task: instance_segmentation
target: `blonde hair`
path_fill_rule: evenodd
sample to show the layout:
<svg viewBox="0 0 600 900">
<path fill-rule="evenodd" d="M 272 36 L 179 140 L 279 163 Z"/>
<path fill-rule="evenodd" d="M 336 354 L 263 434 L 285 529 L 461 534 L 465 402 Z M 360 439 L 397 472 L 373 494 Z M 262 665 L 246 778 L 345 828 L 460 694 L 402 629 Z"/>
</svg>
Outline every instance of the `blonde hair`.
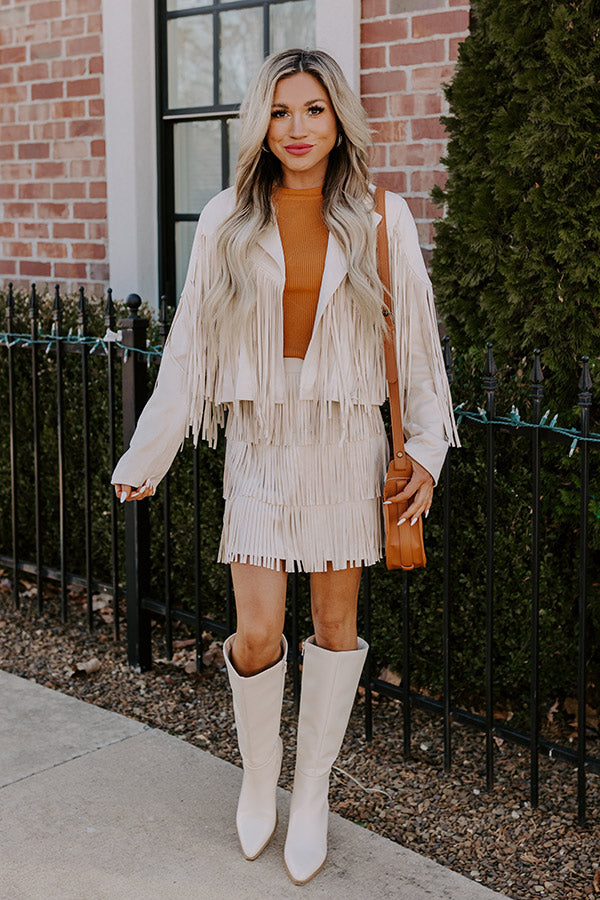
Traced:
<svg viewBox="0 0 600 900">
<path fill-rule="evenodd" d="M 330 153 L 323 189 L 323 217 L 328 229 L 337 240 L 346 256 L 349 293 L 364 327 L 378 338 L 383 334 L 382 289 L 376 266 L 376 237 L 371 218 L 374 202 L 369 187 L 368 153 L 371 140 L 365 112 L 349 86 L 338 63 L 324 51 L 291 49 L 268 57 L 249 86 L 240 111 L 242 125 L 238 160 L 235 172 L 235 208 L 220 227 L 216 244 L 217 277 L 206 306 L 206 325 L 222 336 L 222 329 L 232 329 L 249 339 L 249 324 L 256 301 L 256 290 L 248 271 L 249 252 L 260 234 L 273 221 L 272 192 L 281 182 L 281 165 L 273 154 L 265 151 L 264 143 L 270 123 L 274 91 L 279 80 L 300 72 L 308 73 L 317 79 L 329 95 L 341 138 Z"/>
</svg>

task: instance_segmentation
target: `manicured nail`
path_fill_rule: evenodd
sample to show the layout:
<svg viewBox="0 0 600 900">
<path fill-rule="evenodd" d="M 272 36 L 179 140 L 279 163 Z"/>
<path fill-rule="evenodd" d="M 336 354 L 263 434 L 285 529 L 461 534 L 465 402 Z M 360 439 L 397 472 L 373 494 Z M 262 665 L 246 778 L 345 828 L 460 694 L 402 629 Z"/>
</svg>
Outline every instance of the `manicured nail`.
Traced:
<svg viewBox="0 0 600 900">
<path fill-rule="evenodd" d="M 127 497 L 127 493 L 124 491 L 123 491 L 120 496 L 120 502 L 123 503 L 126 501 Z"/>
<path fill-rule="evenodd" d="M 383 505 L 391 505 L 391 501 L 387 500 L 385 501 L 383 501 Z"/>
<path fill-rule="evenodd" d="M 398 526 L 402 525 L 406 520 L 405 518 L 401 518 L 398 522 Z"/>
<path fill-rule="evenodd" d="M 425 518 L 427 518 L 429 514 L 430 510 L 428 508 L 425 513 Z"/>
<path fill-rule="evenodd" d="M 417 522 L 418 518 L 417 516 L 414 516 L 411 521 L 410 523 L 411 527 Z"/>
</svg>

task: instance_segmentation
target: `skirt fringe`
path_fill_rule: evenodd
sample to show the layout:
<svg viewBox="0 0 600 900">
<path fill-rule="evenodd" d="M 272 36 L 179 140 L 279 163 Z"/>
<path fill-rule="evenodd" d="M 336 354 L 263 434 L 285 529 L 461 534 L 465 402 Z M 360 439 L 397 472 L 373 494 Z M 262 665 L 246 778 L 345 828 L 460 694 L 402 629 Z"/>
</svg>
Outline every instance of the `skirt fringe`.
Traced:
<svg viewBox="0 0 600 900">
<path fill-rule="evenodd" d="M 270 568 L 292 570 L 295 563 L 301 571 L 326 571 L 329 562 L 334 569 L 343 569 L 350 565 L 372 565 L 381 558 L 383 536 L 381 506 L 381 494 L 388 458 L 388 445 L 379 407 L 354 405 L 346 415 L 337 402 L 300 401 L 299 394 L 302 360 L 285 359 L 286 394 L 284 403 L 276 405 L 275 415 L 270 416 L 269 434 L 253 415 L 251 401 L 239 401 L 229 407 L 226 431 L 227 441 L 224 478 L 225 509 L 219 556 L 219 562 L 245 562 Z"/>
</svg>

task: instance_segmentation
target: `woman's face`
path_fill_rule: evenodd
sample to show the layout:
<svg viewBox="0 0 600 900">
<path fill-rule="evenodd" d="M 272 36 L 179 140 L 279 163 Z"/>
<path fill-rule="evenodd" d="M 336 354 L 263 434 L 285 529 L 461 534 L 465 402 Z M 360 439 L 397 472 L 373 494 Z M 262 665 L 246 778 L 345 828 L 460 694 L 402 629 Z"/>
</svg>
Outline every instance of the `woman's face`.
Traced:
<svg viewBox="0 0 600 900">
<path fill-rule="evenodd" d="M 322 187 L 325 177 L 329 154 L 336 142 L 338 133 L 337 121 L 327 91 L 315 77 L 307 73 L 298 73 L 281 78 L 277 83 L 273 100 L 270 125 L 267 134 L 268 147 L 281 163 L 283 176 L 283 186 L 289 188 L 307 188 Z"/>
</svg>

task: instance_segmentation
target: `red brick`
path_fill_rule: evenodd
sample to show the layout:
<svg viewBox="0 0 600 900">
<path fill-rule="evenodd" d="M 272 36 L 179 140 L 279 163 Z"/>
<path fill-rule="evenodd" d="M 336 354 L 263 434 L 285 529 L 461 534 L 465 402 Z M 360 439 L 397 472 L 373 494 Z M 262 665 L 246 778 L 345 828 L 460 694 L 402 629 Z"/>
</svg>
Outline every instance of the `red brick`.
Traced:
<svg viewBox="0 0 600 900">
<path fill-rule="evenodd" d="M 416 192 L 425 192 L 429 193 L 434 186 L 444 187 L 447 179 L 447 170 L 424 170 L 412 172 L 410 176 L 410 190 Z"/>
<path fill-rule="evenodd" d="M 15 72 L 15 68 L 11 66 L 5 66 L 0 69 L 0 84 L 4 85 L 7 84 L 11 84 L 14 82 Z"/>
<path fill-rule="evenodd" d="M 105 140 L 91 140 L 91 153 L 93 157 L 105 157 Z"/>
<path fill-rule="evenodd" d="M 6 219 L 33 219 L 34 209 L 33 203 L 4 203 L 4 215 Z M 2 166 L 3 169 L 7 167 Z"/>
<path fill-rule="evenodd" d="M 9 107 L 0 105 L 0 123 L 7 123 L 15 121 L 15 109 L 11 106 Z"/>
<path fill-rule="evenodd" d="M 362 9 L 361 11 L 363 20 L 365 19 L 374 18 L 386 15 L 387 11 L 387 0 L 362 0 Z"/>
<path fill-rule="evenodd" d="M 384 19 L 364 23 L 361 28 L 361 41 L 363 45 L 385 43 L 390 43 L 394 41 L 407 39 L 408 35 L 408 29 L 407 20 L 402 18 Z"/>
<path fill-rule="evenodd" d="M 402 193 L 406 190 L 406 175 L 402 172 L 378 172 L 375 176 L 375 184 L 384 188 L 395 192 Z"/>
<path fill-rule="evenodd" d="M 69 216 L 69 205 L 66 203 L 53 203 L 47 202 L 38 204 L 38 217 L 44 219 L 65 218 Z"/>
<path fill-rule="evenodd" d="M 444 212 L 442 207 L 438 205 L 433 203 L 433 201 L 428 198 L 424 200 L 424 217 L 430 219 L 442 218 Z"/>
<path fill-rule="evenodd" d="M 52 0 L 52 2 L 40 2 L 37 0 L 37 2 L 29 4 L 29 17 L 30 21 L 46 19 L 59 18 L 62 13 L 62 3 L 58 0 Z"/>
<path fill-rule="evenodd" d="M 449 0 L 449 7 L 463 7 L 469 10 L 470 6 L 468 0 Z"/>
<path fill-rule="evenodd" d="M 6 260 L 0 259 L 0 274 L 5 275 L 16 275 L 16 260 Z"/>
<path fill-rule="evenodd" d="M 385 166 L 387 162 L 387 149 L 385 145 L 373 145 L 370 149 L 370 166 L 372 169 L 381 168 Z"/>
<path fill-rule="evenodd" d="M 89 274 L 90 278 L 97 279 L 107 283 L 109 279 L 109 266 L 105 263 L 91 263 L 89 267 Z M 103 290 L 101 285 L 101 295 Z"/>
<path fill-rule="evenodd" d="M 55 103 L 52 104 L 52 119 L 63 118 L 69 119 L 81 117 L 85 115 L 85 101 L 66 100 Z"/>
<path fill-rule="evenodd" d="M 25 46 L 17 46 L 15 47 L 7 47 L 3 49 L 0 49 L 0 65 L 10 64 L 24 62 L 27 55 Z"/>
<path fill-rule="evenodd" d="M 26 183 L 19 184 L 18 194 L 20 199 L 49 199 L 51 195 L 51 185 L 46 182 L 31 181 Z"/>
<path fill-rule="evenodd" d="M 47 42 L 49 35 L 49 26 L 46 21 L 42 21 L 22 26 L 14 30 L 14 42 L 19 45 L 34 42 Z"/>
<path fill-rule="evenodd" d="M 104 99 L 95 98 L 88 101 L 88 112 L 91 117 L 104 117 Z"/>
<path fill-rule="evenodd" d="M 5 200 L 11 200 L 16 198 L 16 185 L 6 182 L 0 182 L 0 199 Z"/>
<path fill-rule="evenodd" d="M 390 66 L 394 67 L 405 66 L 409 66 L 432 62 L 443 62 L 445 59 L 445 42 L 442 40 L 432 41 L 408 42 L 399 44 L 395 44 L 390 47 Z"/>
<path fill-rule="evenodd" d="M 91 159 L 73 160 L 70 165 L 70 178 L 101 178 L 105 177 L 105 160 L 102 158 Z"/>
<path fill-rule="evenodd" d="M 392 143 L 404 141 L 406 137 L 406 123 L 397 119 L 388 121 L 380 122 L 375 121 L 370 123 L 373 139 L 375 143 Z"/>
<path fill-rule="evenodd" d="M 83 203 L 74 203 L 73 217 L 76 219 L 105 219 L 107 214 L 106 207 L 106 202 L 99 202 L 95 203 L 91 202 L 85 202 Z"/>
<path fill-rule="evenodd" d="M 411 120 L 412 136 L 413 140 L 431 139 L 438 140 L 442 140 L 448 137 L 446 130 L 437 117 L 419 119 L 415 118 Z"/>
<path fill-rule="evenodd" d="M 82 182 L 77 182 L 67 181 L 65 182 L 55 182 L 53 185 L 53 199 L 67 199 L 72 198 L 81 199 L 86 197 L 86 184 Z"/>
<path fill-rule="evenodd" d="M 92 12 L 99 11 L 101 6 L 101 0 L 65 0 L 65 16 L 91 13 Z"/>
<path fill-rule="evenodd" d="M 0 237 L 10 238 L 14 236 L 14 224 L 10 222 L 4 222 L 0 221 Z"/>
<path fill-rule="evenodd" d="M 2 10 L 2 21 L 5 26 L 15 26 L 23 24 L 26 22 L 26 6 L 23 2 L 17 6 L 13 6 Z M 2 0 L 2 5 L 6 7 L 8 5 L 7 0 Z"/>
<path fill-rule="evenodd" d="M 63 59 L 51 61 L 51 67 L 52 78 L 70 78 L 84 75 L 87 71 L 87 61 L 82 57 L 77 59 Z"/>
<path fill-rule="evenodd" d="M 53 242 L 46 243 L 42 242 L 38 242 L 37 247 L 37 251 L 40 257 L 47 258 L 62 259 L 68 256 L 67 245 Z"/>
<path fill-rule="evenodd" d="M 415 143 L 413 144 L 406 144 L 392 145 L 389 150 L 391 166 L 399 166 L 434 167 L 439 165 L 439 161 L 445 150 L 445 145 L 442 143 L 423 144 Z"/>
<path fill-rule="evenodd" d="M 105 279 L 101 282 L 87 282 L 87 291 L 89 296 L 92 297 L 103 298 L 106 290 L 107 282 L 109 281 L 108 276 L 108 267 L 106 264 L 102 264 L 103 268 L 101 270 L 107 272 Z M 100 269 L 100 264 L 90 264 L 90 271 L 94 271 L 94 277 L 96 277 L 95 272 Z"/>
<path fill-rule="evenodd" d="M 83 140 L 70 140 L 58 141 L 54 142 L 52 149 L 54 159 L 61 159 L 84 158 L 88 155 L 88 150 L 87 143 Z"/>
<path fill-rule="evenodd" d="M 86 28 L 88 34 L 102 34 L 102 15 L 100 14 L 87 15 L 87 30 Z"/>
<path fill-rule="evenodd" d="M 364 97 L 362 103 L 369 118 L 375 118 L 387 116 L 387 97 Z"/>
<path fill-rule="evenodd" d="M 65 162 L 48 162 L 36 163 L 35 170 L 35 175 L 36 179 L 50 179 L 66 177 L 67 173 Z"/>
<path fill-rule="evenodd" d="M 386 47 L 382 45 L 383 46 L 365 47 L 361 49 L 361 70 L 369 69 L 384 68 L 386 65 Z"/>
<path fill-rule="evenodd" d="M 15 158 L 15 146 L 11 144 L 6 144 L 1 146 L 0 147 L 0 160 L 11 160 Z"/>
<path fill-rule="evenodd" d="M 90 199 L 105 199 L 107 195 L 107 187 L 105 181 L 99 181 L 95 182 L 89 182 L 89 195 Z"/>
<path fill-rule="evenodd" d="M 63 82 L 57 82 L 44 82 L 36 84 L 32 84 L 32 100 L 41 99 L 43 100 L 50 99 L 62 98 L 63 94 Z"/>
<path fill-rule="evenodd" d="M 104 240 L 107 238 L 108 230 L 106 221 L 89 221 L 87 224 L 87 235 L 90 240 Z"/>
<path fill-rule="evenodd" d="M 15 142 L 29 139 L 30 135 L 30 126 L 25 124 L 20 125 L 16 124 L 10 124 L 8 125 L 0 126 L 0 141 Z"/>
<path fill-rule="evenodd" d="M 395 94 L 390 97 L 390 113 L 392 117 L 396 116 L 401 117 L 417 115 L 417 116 L 441 114 L 442 108 L 442 98 L 440 94 L 414 93 L 409 94 Z"/>
<path fill-rule="evenodd" d="M 17 258 L 31 257 L 32 253 L 32 243 L 29 243 L 21 241 L 5 241 L 3 245 L 3 251 L 7 256 Z"/>
<path fill-rule="evenodd" d="M 65 37 L 83 34 L 85 26 L 85 19 L 82 17 L 69 17 L 50 22 L 50 34 L 52 38 Z"/>
<path fill-rule="evenodd" d="M 400 70 L 377 72 L 370 74 L 361 75 L 361 94 L 380 94 L 397 91 L 403 91 L 406 87 L 406 75 L 404 71 Z"/>
<path fill-rule="evenodd" d="M 28 82 L 48 78 L 48 72 L 49 68 L 47 62 L 37 62 L 37 63 L 21 65 L 17 69 L 17 77 L 20 82 Z"/>
<path fill-rule="evenodd" d="M 20 84 L 16 85 L 8 85 L 3 88 L 2 93 L 2 104 L 13 105 L 20 102 L 26 101 L 28 98 L 28 86 L 25 84 Z"/>
<path fill-rule="evenodd" d="M 424 218 L 424 199 L 407 196 L 406 198 L 405 198 L 411 213 L 415 219 Z"/>
<path fill-rule="evenodd" d="M 454 10 L 425 15 L 413 15 L 411 19 L 411 36 L 414 38 L 428 37 L 432 35 L 445 34 L 455 34 L 467 31 L 469 26 L 469 12 L 466 10 Z"/>
<path fill-rule="evenodd" d="M 87 268 L 85 263 L 55 263 L 54 272 L 56 278 L 68 278 L 85 279 L 87 275 Z"/>
<path fill-rule="evenodd" d="M 106 249 L 102 244 L 94 243 L 89 243 L 75 244 L 72 245 L 72 253 L 73 259 L 104 259 L 106 256 Z"/>
<path fill-rule="evenodd" d="M 104 135 L 104 123 L 102 119 L 97 118 L 95 119 L 88 118 L 80 120 L 72 120 L 69 124 L 69 137 L 79 137 L 90 136 L 92 137 Z"/>
<path fill-rule="evenodd" d="M 465 38 L 461 37 L 454 38 L 454 37 L 449 39 L 449 61 L 455 61 L 458 59 L 459 49 L 460 45 L 464 42 Z"/>
<path fill-rule="evenodd" d="M 18 228 L 20 238 L 48 238 L 49 228 L 47 223 L 37 221 L 35 222 L 20 222 Z"/>
<path fill-rule="evenodd" d="M 100 93 L 100 78 L 82 78 L 67 82 L 67 97 L 79 97 L 83 96 L 96 95 Z"/>
<path fill-rule="evenodd" d="M 89 59 L 88 66 L 88 70 L 89 74 L 100 74 L 104 72 L 103 63 L 103 56 L 94 56 Z"/>
<path fill-rule="evenodd" d="M 53 238 L 83 239 L 85 236 L 85 224 L 79 222 L 75 223 L 71 222 L 54 222 L 52 228 L 52 232 Z"/>
<path fill-rule="evenodd" d="M 32 175 L 32 167 L 31 163 L 5 163 L 0 166 L 0 180 L 13 181 L 31 179 Z"/>
<path fill-rule="evenodd" d="M 35 44 L 32 44 L 30 48 L 30 57 L 32 60 L 37 59 L 51 59 L 60 57 L 63 52 L 62 45 L 62 41 L 54 41 Z"/>
<path fill-rule="evenodd" d="M 22 104 L 18 108 L 18 116 L 20 121 L 33 121 L 48 120 L 51 118 L 50 111 L 50 104 L 45 102 L 37 102 L 33 103 Z"/>
<path fill-rule="evenodd" d="M 51 263 L 43 263 L 35 261 L 19 261 L 19 271 L 21 275 L 33 276 L 36 277 L 49 277 L 51 274 Z"/>
<path fill-rule="evenodd" d="M 432 224 L 428 222 L 416 222 L 419 239 L 419 242 L 422 247 L 433 244 L 434 240 L 434 234 Z"/>
<path fill-rule="evenodd" d="M 443 66 L 430 66 L 413 69 L 411 73 L 412 87 L 414 91 L 425 90 L 440 90 L 442 84 L 450 80 L 454 71 L 454 65 L 447 65 Z"/>
<path fill-rule="evenodd" d="M 66 45 L 66 55 L 70 57 L 86 56 L 90 56 L 101 52 L 101 40 L 100 35 L 95 34 L 82 37 L 75 37 L 67 40 Z"/>
<path fill-rule="evenodd" d="M 19 145 L 18 154 L 20 159 L 45 159 L 49 157 L 49 143 L 25 143 Z"/>
<path fill-rule="evenodd" d="M 66 123 L 61 121 L 55 122 L 39 123 L 33 124 L 33 135 L 34 139 L 47 139 L 54 140 L 64 138 L 66 133 Z"/>
</svg>

